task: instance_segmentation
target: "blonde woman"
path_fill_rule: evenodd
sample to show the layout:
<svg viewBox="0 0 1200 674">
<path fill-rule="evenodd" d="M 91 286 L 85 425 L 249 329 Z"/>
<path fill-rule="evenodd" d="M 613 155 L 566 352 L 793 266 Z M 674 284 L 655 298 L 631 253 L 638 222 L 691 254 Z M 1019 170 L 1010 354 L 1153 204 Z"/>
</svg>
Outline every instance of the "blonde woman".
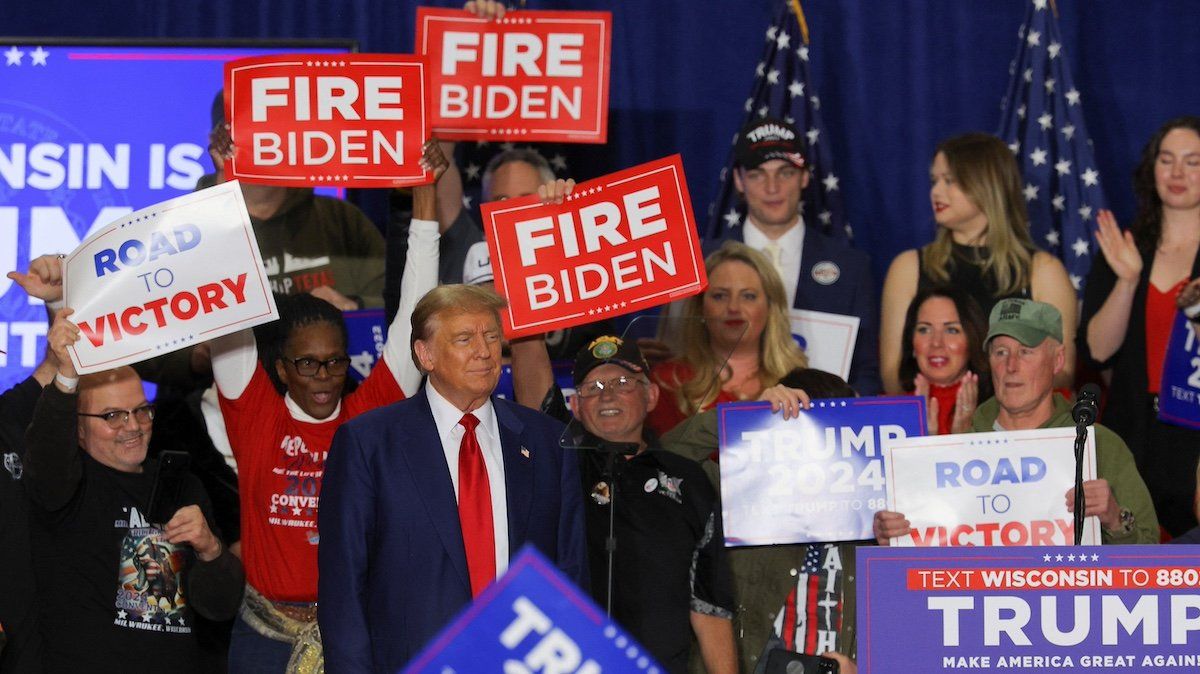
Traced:
<svg viewBox="0 0 1200 674">
<path fill-rule="evenodd" d="M 781 377 L 798 368 L 807 367 L 807 358 L 792 337 L 787 312 L 786 294 L 779 276 L 767 258 L 745 244 L 729 241 L 705 260 L 709 283 L 708 290 L 688 301 L 682 333 L 681 356 L 655 367 L 652 376 L 663 390 L 656 406 L 647 417 L 647 424 L 658 433 L 665 432 L 686 418 L 721 402 L 757 399 L 763 390 L 777 384 Z"/>
<path fill-rule="evenodd" d="M 938 230 L 933 242 L 919 249 L 907 250 L 895 258 L 885 280 L 882 299 L 880 347 L 881 374 L 885 391 L 890 394 L 903 393 L 899 372 L 904 347 L 902 338 L 908 306 L 918 291 L 937 285 L 952 285 L 975 299 L 986 317 L 998 300 L 1013 297 L 1031 298 L 1054 305 L 1062 313 L 1067 365 L 1055 381 L 1055 387 L 1071 387 L 1075 358 L 1073 342 L 1077 320 L 1075 293 L 1061 261 L 1037 248 L 1031 240 L 1018 167 L 1010 149 L 999 139 L 988 134 L 971 133 L 946 139 L 938 147 L 930 169 L 930 199 Z"/>
</svg>

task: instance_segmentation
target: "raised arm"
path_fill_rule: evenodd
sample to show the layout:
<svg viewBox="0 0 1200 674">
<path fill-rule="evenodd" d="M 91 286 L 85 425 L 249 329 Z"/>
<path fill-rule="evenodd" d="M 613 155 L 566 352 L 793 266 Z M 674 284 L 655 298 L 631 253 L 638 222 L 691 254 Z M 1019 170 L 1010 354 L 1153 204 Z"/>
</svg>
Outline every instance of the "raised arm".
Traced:
<svg viewBox="0 0 1200 674">
<path fill-rule="evenodd" d="M 57 312 L 47 337 L 48 347 L 60 361 L 61 366 L 53 384 L 44 388 L 35 408 L 32 421 L 26 431 L 24 465 L 26 470 L 25 481 L 30 498 L 42 508 L 51 512 L 59 510 L 67 505 L 74 496 L 82 479 L 82 465 L 78 441 L 77 392 L 78 376 L 66 348 L 80 338 L 79 328 L 68 320 L 72 310 L 64 309 Z"/>
<path fill-rule="evenodd" d="M 1130 231 L 1120 231 L 1111 210 L 1100 210 L 1097 217 L 1098 226 L 1096 237 L 1107 265 L 1111 288 L 1098 310 L 1089 316 L 1085 337 L 1090 359 L 1099 362 L 1107 361 L 1119 350 L 1124 340 L 1143 266 L 1143 261 Z M 1085 313 L 1090 313 L 1086 306 Z"/>
<path fill-rule="evenodd" d="M 412 397 L 419 388 L 422 375 L 411 358 L 411 315 L 418 301 L 438 284 L 439 245 L 439 226 L 437 220 L 437 181 L 442 178 L 448 164 L 435 139 L 425 143 L 421 166 L 435 173 L 435 183 L 416 187 L 413 192 L 413 217 L 409 232 L 407 255 L 401 282 L 399 308 L 389 328 L 383 356 L 405 396 Z"/>
</svg>

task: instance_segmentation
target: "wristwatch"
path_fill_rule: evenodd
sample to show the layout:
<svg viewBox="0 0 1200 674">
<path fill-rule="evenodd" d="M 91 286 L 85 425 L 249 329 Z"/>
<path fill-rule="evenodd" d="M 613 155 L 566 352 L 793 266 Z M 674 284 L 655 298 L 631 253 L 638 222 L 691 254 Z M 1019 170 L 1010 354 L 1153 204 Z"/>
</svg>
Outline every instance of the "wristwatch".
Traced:
<svg viewBox="0 0 1200 674">
<path fill-rule="evenodd" d="M 1118 535 L 1127 535 L 1133 532 L 1135 520 L 1133 512 L 1127 508 L 1121 507 L 1119 511 L 1119 523 L 1117 529 L 1109 529 L 1110 533 Z"/>
</svg>

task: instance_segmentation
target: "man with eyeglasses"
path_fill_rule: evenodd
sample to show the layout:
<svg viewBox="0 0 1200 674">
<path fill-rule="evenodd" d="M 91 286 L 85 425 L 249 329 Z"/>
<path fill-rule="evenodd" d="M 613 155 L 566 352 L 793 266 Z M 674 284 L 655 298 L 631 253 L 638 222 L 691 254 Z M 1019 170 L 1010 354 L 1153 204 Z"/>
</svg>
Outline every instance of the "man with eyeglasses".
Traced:
<svg viewBox="0 0 1200 674">
<path fill-rule="evenodd" d="M 972 419 L 972 432 L 1029 430 L 1040 428 L 1074 427 L 1071 404 L 1053 389 L 1053 379 L 1065 365 L 1061 314 L 1053 305 L 1028 299 L 1009 299 L 996 304 L 991 313 L 985 344 L 996 395 L 978 407 Z M 1152 501 L 1125 442 L 1111 430 L 1096 423 L 1092 428 L 1095 438 L 1097 479 L 1084 482 L 1085 516 L 1098 516 L 1104 544 L 1153 544 L 1159 541 L 1159 526 Z M 909 534 L 910 524 L 901 512 L 881 511 L 875 514 L 873 526 L 878 542 L 885 545 L 892 538 Z M 1064 494 L 1068 509 L 1074 509 L 1074 487 Z"/>
<path fill-rule="evenodd" d="M 132 659 L 183 672 L 208 672 L 216 665 L 204 652 L 194 630 L 197 613 L 213 620 L 227 620 L 235 614 L 244 581 L 241 565 L 213 532 L 209 499 L 198 479 L 187 473 L 174 489 L 160 490 L 164 508 L 151 505 L 158 478 L 158 461 L 145 459 L 154 420 L 154 407 L 146 401 L 139 376 L 128 366 L 78 378 L 66 348 L 79 339 L 80 329 L 65 319 L 72 310 L 59 311 L 48 335 L 48 345 L 60 364 L 53 382 L 43 389 L 26 436 L 26 488 L 33 505 L 33 552 L 39 592 L 40 622 L 46 672 L 126 672 Z M 158 521 L 156 512 L 173 513 Z"/>
<path fill-rule="evenodd" d="M 615 547 L 611 577 L 611 613 L 669 672 L 686 672 L 694 633 L 708 673 L 737 672 L 732 623 L 733 601 L 716 493 L 697 463 L 663 450 L 643 421 L 659 396 L 659 387 L 647 378 L 649 367 L 636 343 L 605 335 L 590 342 L 577 356 L 573 373 L 576 393 L 571 403 L 575 418 L 573 443 L 579 448 L 593 598 L 603 607 L 609 600 L 609 568 L 607 548 L 611 524 Z"/>
</svg>

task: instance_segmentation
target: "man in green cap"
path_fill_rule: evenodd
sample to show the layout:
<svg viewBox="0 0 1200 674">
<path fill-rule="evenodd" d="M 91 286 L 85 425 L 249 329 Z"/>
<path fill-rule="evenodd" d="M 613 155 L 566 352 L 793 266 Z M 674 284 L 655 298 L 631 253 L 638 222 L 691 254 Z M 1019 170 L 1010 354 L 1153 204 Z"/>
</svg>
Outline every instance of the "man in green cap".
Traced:
<svg viewBox="0 0 1200 674">
<path fill-rule="evenodd" d="M 972 432 L 1010 431 L 1074 426 L 1070 402 L 1053 390 L 1053 379 L 1065 366 L 1061 313 L 1052 305 L 1027 299 L 1009 299 L 998 302 L 991 312 L 985 345 L 996 395 L 976 409 L 972 422 Z M 1123 440 L 1108 428 L 1096 423 L 1091 430 L 1095 434 L 1097 479 L 1084 482 L 1085 515 L 1099 517 L 1103 544 L 1150 544 L 1159 542 L 1159 524 L 1147 489 L 1137 470 L 1131 453 Z M 911 524 L 901 513 L 882 511 L 875 514 L 874 529 L 879 544 L 886 544 L 890 538 L 909 534 Z M 1074 487 L 1065 493 L 1067 509 L 1073 511 L 1074 493 Z"/>
</svg>

